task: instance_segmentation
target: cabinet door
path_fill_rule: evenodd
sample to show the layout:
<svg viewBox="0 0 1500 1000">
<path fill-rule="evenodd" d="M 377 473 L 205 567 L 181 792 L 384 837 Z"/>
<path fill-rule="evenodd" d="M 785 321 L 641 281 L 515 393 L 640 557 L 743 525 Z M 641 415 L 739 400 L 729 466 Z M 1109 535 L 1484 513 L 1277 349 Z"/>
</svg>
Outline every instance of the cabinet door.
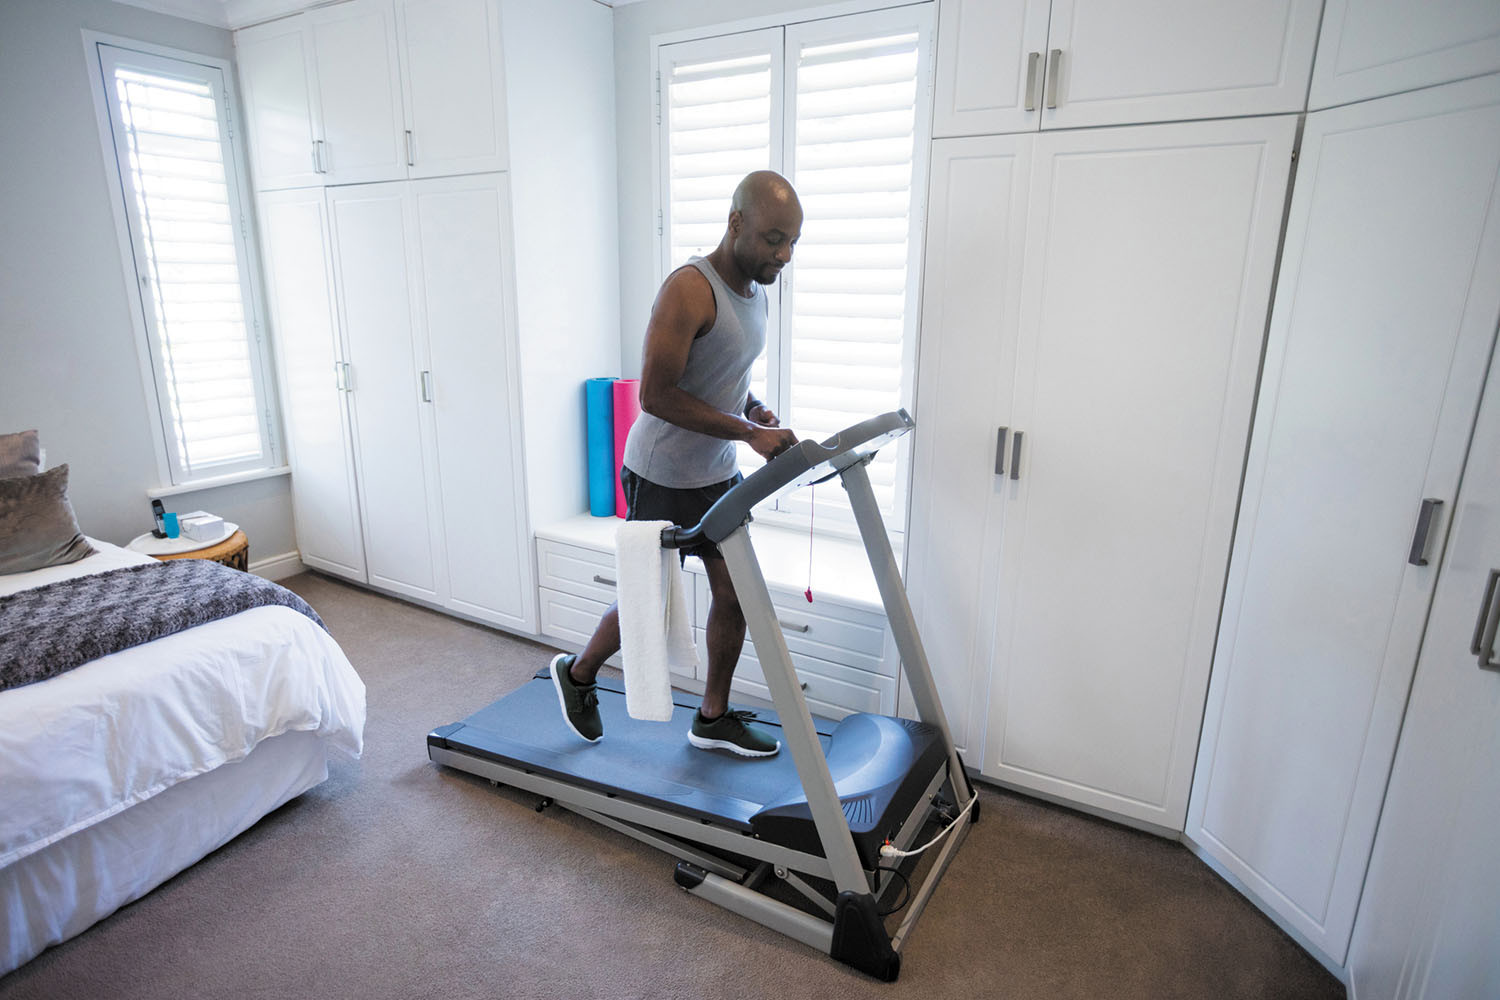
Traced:
<svg viewBox="0 0 1500 1000">
<path fill-rule="evenodd" d="M 401 66 L 412 147 L 410 176 L 421 177 L 505 170 L 506 164 L 506 131 L 504 93 L 504 71 L 497 0 L 399 0 L 396 12 L 402 55 Z"/>
<path fill-rule="evenodd" d="M 1350 952 L 1351 996 L 1391 998 L 1475 998 L 1500 996 L 1500 905 L 1500 854 L 1495 849 L 1495 832 L 1500 824 L 1500 671 L 1481 669 L 1472 641 L 1499 613 L 1492 589 L 1500 564 L 1500 422 L 1500 378 L 1490 378 L 1456 509 L 1453 538 L 1443 565 L 1392 772 Z"/>
<path fill-rule="evenodd" d="M 1309 108 L 1319 109 L 1462 79 L 1500 70 L 1500 5 L 1490 0 L 1327 0 L 1310 90 Z"/>
<path fill-rule="evenodd" d="M 524 502 L 524 477 L 520 445 L 519 381 L 511 331 L 514 312 L 507 183 L 501 173 L 412 183 L 420 249 L 420 272 L 431 375 L 429 380 L 446 547 L 449 606 L 485 621 L 535 632 L 534 586 Z"/>
<path fill-rule="evenodd" d="M 1500 229 L 1493 192 L 1500 172 L 1500 82 L 1498 77 L 1308 115 L 1274 312 L 1187 833 L 1190 839 L 1333 963 L 1342 965 L 1432 590 L 1435 566 L 1408 562 L 1424 497 L 1442 501 L 1426 548 L 1436 554 L 1449 521 L 1500 303 Z"/>
<path fill-rule="evenodd" d="M 238 31 L 234 35 L 237 67 L 248 123 L 250 164 L 257 191 L 285 188 L 322 185 L 314 144 L 320 135 L 314 109 L 315 79 L 311 58 L 309 37 L 304 30 L 305 20 L 300 16 L 273 21 Z"/>
<path fill-rule="evenodd" d="M 441 551 L 440 509 L 429 493 L 429 483 L 436 480 L 420 374 L 426 365 L 413 338 L 420 325 L 419 305 L 408 279 L 408 248 L 414 246 L 414 227 L 404 183 L 329 189 L 328 195 L 334 232 L 336 273 L 351 370 L 351 399 L 355 428 L 355 450 L 370 583 L 409 596 L 439 602 L 444 598 L 433 553 Z"/>
<path fill-rule="evenodd" d="M 1113 0 L 1054 0 L 1051 9 L 1042 128 L 1059 128 L 1295 112 L 1303 110 L 1319 25 L 1320 0 L 1200 0 L 1190 3 L 1150 0 L 1126 4 Z"/>
<path fill-rule="evenodd" d="M 1217 621 L 1290 168 L 1295 116 L 1040 135 L 1032 172 L 1012 434 L 1024 434 L 1014 495 L 1006 512 L 984 772 L 1002 781 L 1158 828 L 1182 829 Z"/>
<path fill-rule="evenodd" d="M 259 200 L 269 311 L 281 376 L 281 395 L 292 476 L 293 509 L 298 547 L 303 562 L 314 568 L 363 582 L 367 579 L 345 394 L 335 366 L 341 361 L 323 190 L 316 189 L 267 193 Z"/>
<path fill-rule="evenodd" d="M 407 151 L 393 10 L 389 0 L 347 0 L 306 13 L 315 56 L 319 115 L 323 127 L 325 184 L 346 184 L 399 179 L 407 176 Z"/>
<path fill-rule="evenodd" d="M 996 577 L 1004 509 L 1011 492 L 1008 443 L 996 440 L 1011 411 L 1032 136 L 1016 135 L 943 140 L 933 142 L 917 394 L 912 493 L 907 541 L 906 587 L 956 746 L 973 767 L 982 761 Z"/>
<path fill-rule="evenodd" d="M 1036 131 L 1040 120 L 1042 75 L 1046 47 L 1049 10 L 1049 0 L 944 0 L 940 8 L 935 76 L 935 101 L 932 134 L 937 137 Z"/>
</svg>

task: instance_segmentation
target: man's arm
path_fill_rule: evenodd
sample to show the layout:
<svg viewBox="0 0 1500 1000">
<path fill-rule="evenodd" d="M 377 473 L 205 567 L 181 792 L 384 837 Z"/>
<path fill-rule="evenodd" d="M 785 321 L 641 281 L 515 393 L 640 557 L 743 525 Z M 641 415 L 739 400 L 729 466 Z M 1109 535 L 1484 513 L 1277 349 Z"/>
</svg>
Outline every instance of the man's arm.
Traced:
<svg viewBox="0 0 1500 1000">
<path fill-rule="evenodd" d="M 643 410 L 670 423 L 717 438 L 747 442 L 759 454 L 768 459 L 797 441 L 793 432 L 757 423 L 740 415 L 725 413 L 678 387 L 695 337 L 712 325 L 716 314 L 712 290 L 706 278 L 694 268 L 681 268 L 668 277 L 656 299 L 646 333 L 640 395 Z"/>
</svg>

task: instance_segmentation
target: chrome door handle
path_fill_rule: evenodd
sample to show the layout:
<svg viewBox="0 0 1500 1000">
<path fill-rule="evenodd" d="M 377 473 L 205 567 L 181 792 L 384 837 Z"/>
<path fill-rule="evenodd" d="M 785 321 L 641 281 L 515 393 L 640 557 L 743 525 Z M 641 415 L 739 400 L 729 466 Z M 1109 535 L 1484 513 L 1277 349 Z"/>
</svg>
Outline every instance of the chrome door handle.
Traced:
<svg viewBox="0 0 1500 1000">
<path fill-rule="evenodd" d="M 323 156 L 323 151 L 325 144 L 325 140 L 314 140 L 314 154 L 315 172 L 325 175 L 328 171 Z"/>
<path fill-rule="evenodd" d="M 1494 659 L 1497 628 L 1500 624 L 1500 588 L 1500 569 L 1491 569 L 1481 604 L 1478 620 L 1470 646 L 1470 653 L 1477 656 L 1479 666 L 1484 669 L 1500 671 L 1500 663 Z"/>
<path fill-rule="evenodd" d="M 593 582 L 595 583 L 612 587 L 617 586 L 617 580 L 607 578 L 597 574 L 593 575 L 593 576 Z"/>
<path fill-rule="evenodd" d="M 1443 505 L 1443 500 L 1428 498 L 1422 501 L 1418 520 L 1412 541 L 1408 561 L 1410 565 L 1425 566 L 1429 563 L 1425 555 L 1432 525 L 1437 509 Z"/>
<path fill-rule="evenodd" d="M 413 143 L 413 131 L 409 129 L 404 132 L 405 138 L 406 162 L 408 166 L 414 166 Z"/>
<path fill-rule="evenodd" d="M 1012 436 L 1012 448 L 1010 478 L 1018 481 L 1023 433 L 1017 430 Z"/>
<path fill-rule="evenodd" d="M 430 371 L 425 370 L 421 372 L 421 389 L 422 401 L 431 403 L 433 398 L 432 391 L 432 376 Z"/>
<path fill-rule="evenodd" d="M 1054 110 L 1057 106 L 1057 92 L 1059 68 L 1062 56 L 1062 49 L 1051 49 L 1049 56 L 1046 74 L 1045 107 Z"/>
<path fill-rule="evenodd" d="M 336 361 L 334 365 L 336 380 L 336 389 L 339 391 L 349 391 L 349 368 L 348 363 L 344 362 Z"/>
<path fill-rule="evenodd" d="M 1005 459 L 1006 439 L 1009 428 L 1003 427 L 999 427 L 997 435 L 997 439 L 994 471 L 995 475 L 1000 476 L 1005 474 Z"/>
<path fill-rule="evenodd" d="M 807 624 L 792 624 L 778 619 L 778 623 L 784 630 L 788 630 L 800 633 L 809 633 L 811 626 Z"/>
<path fill-rule="evenodd" d="M 1038 71 L 1041 58 L 1041 52 L 1030 52 L 1028 56 L 1024 110 L 1028 112 L 1036 110 L 1039 75 Z"/>
</svg>

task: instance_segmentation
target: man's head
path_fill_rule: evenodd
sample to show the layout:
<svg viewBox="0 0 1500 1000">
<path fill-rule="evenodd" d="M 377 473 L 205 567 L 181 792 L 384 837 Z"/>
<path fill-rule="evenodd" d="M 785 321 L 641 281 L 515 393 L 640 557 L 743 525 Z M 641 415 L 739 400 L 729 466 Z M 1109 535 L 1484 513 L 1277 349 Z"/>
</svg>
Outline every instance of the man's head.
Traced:
<svg viewBox="0 0 1500 1000">
<path fill-rule="evenodd" d="M 801 205 L 790 183 L 773 171 L 755 171 L 744 178 L 734 192 L 728 223 L 727 239 L 736 264 L 742 272 L 756 282 L 765 285 L 774 283 L 782 268 L 790 261 L 795 243 L 799 240 L 803 216 Z"/>
</svg>

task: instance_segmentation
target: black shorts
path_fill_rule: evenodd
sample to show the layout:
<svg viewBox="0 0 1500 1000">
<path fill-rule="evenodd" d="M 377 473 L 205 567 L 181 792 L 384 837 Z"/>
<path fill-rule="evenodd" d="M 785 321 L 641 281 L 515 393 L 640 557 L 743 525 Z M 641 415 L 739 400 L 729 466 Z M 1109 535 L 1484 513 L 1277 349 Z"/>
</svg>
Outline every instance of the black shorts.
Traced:
<svg viewBox="0 0 1500 1000">
<path fill-rule="evenodd" d="M 696 526 L 712 505 L 731 488 L 744 479 L 738 472 L 726 481 L 701 487 L 684 489 L 667 487 L 647 480 L 622 465 L 620 479 L 627 506 L 627 520 L 663 520 L 687 528 Z M 703 559 L 723 559 L 717 544 L 706 542 L 678 551 L 682 560 L 691 554 Z"/>
</svg>

